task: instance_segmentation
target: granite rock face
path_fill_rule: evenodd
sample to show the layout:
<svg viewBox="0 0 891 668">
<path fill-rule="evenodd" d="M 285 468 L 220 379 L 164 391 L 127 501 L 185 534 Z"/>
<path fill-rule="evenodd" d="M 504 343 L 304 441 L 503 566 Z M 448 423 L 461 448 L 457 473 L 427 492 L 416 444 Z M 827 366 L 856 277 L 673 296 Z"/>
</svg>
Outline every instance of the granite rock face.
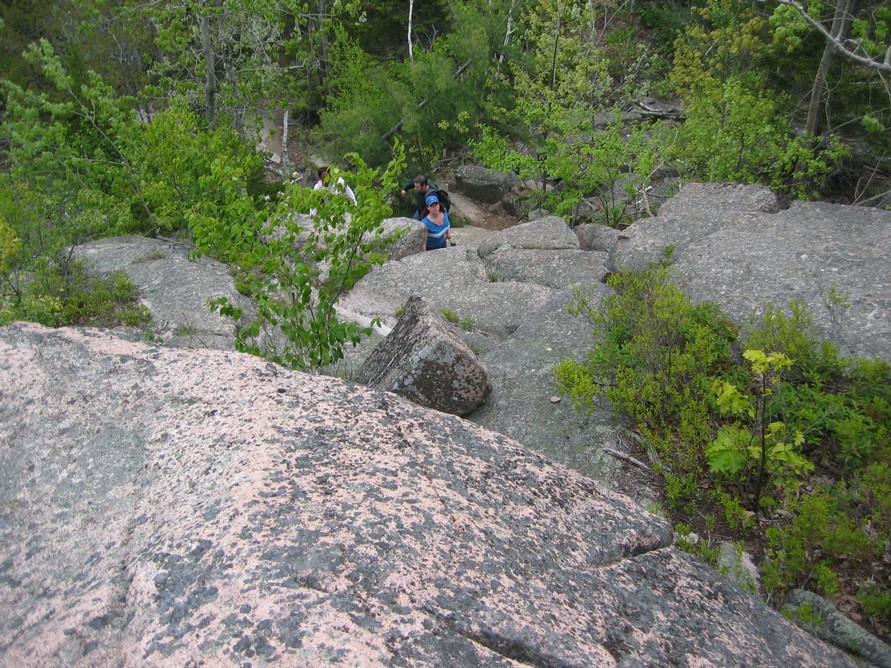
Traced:
<svg viewBox="0 0 891 668">
<path fill-rule="evenodd" d="M 99 330 L 49 329 L 28 323 L 0 328 L 0 664 L 11 666 L 364 666 L 853 666 L 847 657 L 805 633 L 696 560 L 671 548 L 671 530 L 663 520 L 567 468 L 549 462 L 506 437 L 383 392 L 331 378 L 297 374 L 237 352 L 162 347 Z"/>
<path fill-rule="evenodd" d="M 887 359 L 891 356 L 891 212 L 865 207 L 846 206 L 817 202 L 793 202 L 789 208 L 779 209 L 774 195 L 765 187 L 730 184 L 690 184 L 663 206 L 658 217 L 634 223 L 620 235 L 619 245 L 612 258 L 616 268 L 639 267 L 656 260 L 670 247 L 674 276 L 693 301 L 714 301 L 743 328 L 751 319 L 764 313 L 767 304 L 784 309 L 793 299 L 804 304 L 821 334 L 841 346 L 843 353 Z"/>
<path fill-rule="evenodd" d="M 459 245 L 431 253 L 419 253 L 419 223 L 404 218 L 385 221 L 388 230 L 405 229 L 407 233 L 391 251 L 393 259 L 365 276 L 338 304 L 339 316 L 367 327 L 380 318 L 379 337 L 396 327 L 396 314 L 411 295 L 420 295 L 435 311 L 447 309 L 473 326 L 461 333 L 488 369 L 493 385 L 485 404 L 467 417 L 609 484 L 613 462 L 601 452 L 603 445 L 622 450 L 614 432 L 618 420 L 607 411 L 585 416 L 550 400 L 555 391 L 551 369 L 568 357 L 583 360 L 593 344 L 590 323 L 565 312 L 571 295 L 579 286 L 588 292 L 594 308 L 610 291 L 602 282 L 609 272 L 658 260 L 670 246 L 677 278 L 695 301 L 714 300 L 743 327 L 769 303 L 784 307 L 792 298 L 805 302 L 821 332 L 840 344 L 845 352 L 891 359 L 891 278 L 891 212 L 817 203 L 796 203 L 783 210 L 776 196 L 763 186 L 691 183 L 663 205 L 657 217 L 639 221 L 622 232 L 590 225 L 570 230 L 560 218 L 548 217 L 495 232 L 466 226 L 452 231 Z M 100 269 L 125 268 L 138 286 L 157 323 L 171 322 L 154 333 L 163 340 L 197 347 L 225 347 L 232 339 L 232 325 L 207 311 L 206 300 L 222 293 L 241 300 L 224 266 L 207 259 L 190 263 L 186 247 L 128 238 L 90 243 L 82 249 Z M 351 378 L 369 355 L 370 345 L 348 350 L 342 367 Z"/>
<path fill-rule="evenodd" d="M 511 173 L 496 172 L 478 165 L 462 165 L 455 171 L 455 187 L 459 192 L 480 202 L 491 204 L 497 203 L 510 193 L 513 188 L 519 186 L 519 181 L 515 175 Z"/>
<path fill-rule="evenodd" d="M 242 309 L 248 319 L 257 311 L 254 304 L 236 290 L 235 283 L 226 266 L 207 257 L 190 258 L 191 247 L 184 243 L 129 235 L 120 237 L 103 239 L 76 247 L 75 254 L 85 260 L 98 272 L 107 273 L 120 269 L 124 270 L 139 290 L 142 303 L 148 308 L 152 316 L 154 337 L 166 343 L 204 348 L 231 349 L 235 338 L 235 328 L 230 320 L 210 311 L 208 301 L 224 296 L 234 305 Z"/>
<path fill-rule="evenodd" d="M 443 316 L 433 312 L 420 297 L 412 296 L 407 302 L 396 326 L 374 350 L 362 366 L 356 380 L 371 387 L 393 392 L 420 405 L 462 417 L 482 405 L 491 389 L 489 374 L 476 355 Z"/>
</svg>

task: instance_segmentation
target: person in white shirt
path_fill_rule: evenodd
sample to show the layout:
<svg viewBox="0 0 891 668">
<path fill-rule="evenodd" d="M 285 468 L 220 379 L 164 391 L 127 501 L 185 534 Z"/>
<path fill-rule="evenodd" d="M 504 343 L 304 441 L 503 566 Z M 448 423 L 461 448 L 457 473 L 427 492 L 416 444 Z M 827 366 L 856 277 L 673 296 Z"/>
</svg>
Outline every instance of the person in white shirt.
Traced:
<svg viewBox="0 0 891 668">
<path fill-rule="evenodd" d="M 318 169 L 318 180 L 314 186 L 314 190 L 326 189 L 332 192 L 338 192 L 344 194 L 350 199 L 354 206 L 357 206 L 357 200 L 353 191 L 346 183 L 342 177 L 337 177 L 336 181 L 332 184 L 332 179 L 329 173 L 329 167 L 325 166 Z"/>
</svg>

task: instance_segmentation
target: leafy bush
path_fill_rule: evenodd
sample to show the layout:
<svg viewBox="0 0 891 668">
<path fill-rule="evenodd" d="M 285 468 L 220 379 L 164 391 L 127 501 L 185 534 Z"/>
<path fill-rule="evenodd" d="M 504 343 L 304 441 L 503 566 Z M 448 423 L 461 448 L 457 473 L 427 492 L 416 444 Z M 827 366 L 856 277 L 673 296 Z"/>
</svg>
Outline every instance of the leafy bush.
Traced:
<svg viewBox="0 0 891 668">
<path fill-rule="evenodd" d="M 799 198 L 808 198 L 824 186 L 833 169 L 847 152 L 835 138 L 827 135 L 819 145 L 790 133 L 787 110 L 791 105 L 784 92 L 768 86 L 767 64 L 776 47 L 767 21 L 755 8 L 724 0 L 708 0 L 693 10 L 701 19 L 688 23 L 676 44 L 674 66 L 670 77 L 687 111 L 684 124 L 680 127 L 677 141 L 669 152 L 683 174 L 691 178 L 709 181 L 735 181 L 766 184 Z"/>
<path fill-rule="evenodd" d="M 188 215 L 196 246 L 203 252 L 239 266 L 239 291 L 252 295 L 260 312 L 252 322 L 242 322 L 242 312 L 225 298 L 216 299 L 211 306 L 240 324 L 236 346 L 239 350 L 260 355 L 287 367 L 304 370 L 317 369 L 341 360 L 346 344 L 355 344 L 372 329 L 340 321 L 334 309 L 339 298 L 373 265 L 385 261 L 382 221 L 392 213 L 385 202 L 386 194 L 395 190 L 403 167 L 401 147 L 397 143 L 394 150 L 397 156 L 384 171 L 369 168 L 357 155 L 348 156 L 356 169 L 347 175 L 358 199 L 358 207 L 342 192 L 304 188 L 290 182 L 267 210 L 258 206 L 248 193 L 240 189 L 238 175 L 225 172 L 222 165 L 214 165 L 212 173 L 219 189 L 228 188 L 224 197 L 191 210 Z M 341 174 L 333 167 L 330 172 L 335 181 Z"/>
<path fill-rule="evenodd" d="M 711 387 L 714 380 L 728 364 L 736 330 L 715 306 L 710 304 L 691 305 L 682 292 L 669 283 L 667 266 L 654 264 L 644 271 L 613 274 L 607 283 L 616 291 L 597 308 L 577 295 L 570 311 L 586 317 L 592 322 L 597 343 L 584 364 L 568 359 L 555 370 L 558 389 L 572 397 L 578 407 L 590 406 L 598 397 L 606 397 L 616 410 L 628 416 L 652 445 L 663 465 L 661 469 L 667 480 L 669 501 L 677 502 L 693 494 L 703 467 L 704 447 L 712 438 L 710 419 Z"/>
<path fill-rule="evenodd" d="M 45 267 L 26 283 L 22 291 L 10 298 L 4 299 L 0 313 L 0 325 L 19 320 L 33 321 L 52 327 L 75 325 L 96 327 L 133 326 L 146 326 L 150 320 L 150 313 L 138 300 L 138 292 L 123 272 L 115 272 L 107 276 L 97 276 L 90 273 L 82 261 L 73 261 L 65 265 L 53 265 Z"/>
<path fill-rule="evenodd" d="M 838 572 L 858 573 L 864 588 L 871 575 L 873 561 L 878 559 L 891 535 L 891 486 L 888 465 L 870 467 L 850 482 L 835 488 L 822 486 L 789 506 L 794 518 L 785 526 L 767 528 L 768 542 L 767 558 L 762 568 L 766 590 L 778 599 L 791 587 L 809 587 L 828 595 L 835 593 L 838 587 Z M 887 581 L 878 586 L 879 596 L 891 593 Z"/>
<path fill-rule="evenodd" d="M 832 461 L 849 470 L 854 470 L 881 457 L 887 443 L 891 422 L 888 407 L 891 402 L 891 367 L 883 360 L 846 360 L 840 357 L 838 347 L 818 337 L 813 326 L 812 319 L 802 303 L 794 301 L 788 305 L 788 313 L 773 306 L 768 307 L 762 319 L 752 327 L 746 338 L 746 346 L 781 351 L 795 360 L 795 364 L 783 371 L 783 382 L 777 386 L 774 407 L 774 415 L 792 430 L 803 434 L 805 451 L 812 457 Z"/>
<path fill-rule="evenodd" d="M 769 494 L 774 485 L 780 494 L 789 487 L 796 486 L 796 478 L 813 470 L 813 465 L 799 454 L 805 436 L 800 432 L 791 432 L 783 422 L 771 420 L 771 400 L 783 369 L 792 366 L 792 360 L 781 353 L 766 354 L 759 350 L 746 350 L 742 356 L 751 363 L 750 379 L 744 390 L 726 381 L 716 381 L 713 386 L 716 390 L 718 411 L 735 419 L 721 426 L 714 440 L 705 448 L 711 472 L 725 477 L 729 480 L 743 479 L 751 493 L 751 505 L 756 515 L 760 512 L 765 493 Z"/>
<path fill-rule="evenodd" d="M 746 540 L 767 554 L 762 570 L 766 592 L 778 603 L 792 587 L 805 587 L 830 595 L 838 591 L 859 595 L 864 611 L 886 620 L 891 592 L 882 556 L 891 540 L 891 444 L 887 436 L 890 427 L 891 371 L 885 360 L 842 360 L 836 348 L 817 337 L 809 314 L 799 302 L 784 310 L 771 306 L 740 341 L 726 317 L 712 304 L 691 305 L 685 295 L 669 282 L 666 265 L 654 265 L 644 270 L 611 275 L 609 283 L 615 291 L 598 305 L 577 297 L 570 309 L 593 323 L 596 344 L 584 362 L 564 360 L 555 371 L 558 388 L 585 411 L 604 398 L 629 419 L 643 438 L 651 461 L 662 476 L 669 509 L 681 534 L 716 532 L 719 519 L 734 540 Z M 711 539 L 704 545 L 682 540 L 680 544 L 703 558 L 712 559 Z"/>
</svg>

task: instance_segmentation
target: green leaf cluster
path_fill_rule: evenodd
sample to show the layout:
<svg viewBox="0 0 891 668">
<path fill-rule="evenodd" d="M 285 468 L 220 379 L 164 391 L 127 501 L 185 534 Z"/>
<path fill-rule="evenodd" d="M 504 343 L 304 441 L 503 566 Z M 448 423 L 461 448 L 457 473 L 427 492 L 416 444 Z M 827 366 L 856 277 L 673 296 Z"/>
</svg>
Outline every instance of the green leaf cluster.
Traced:
<svg viewBox="0 0 891 668">
<path fill-rule="evenodd" d="M 572 397 L 580 408 L 590 408 L 598 398 L 606 398 L 617 411 L 628 416 L 654 448 L 672 488 L 671 502 L 682 502 L 695 491 L 697 478 L 703 469 L 703 451 L 713 434 L 709 418 L 713 381 L 730 363 L 731 345 L 737 336 L 734 328 L 713 304 L 691 305 L 682 292 L 670 282 L 668 265 L 652 265 L 644 270 L 613 274 L 607 283 L 616 291 L 596 307 L 578 294 L 571 308 L 573 312 L 585 316 L 593 325 L 597 343 L 585 362 L 566 360 L 555 371 L 558 389 Z"/>
<path fill-rule="evenodd" d="M 839 583 L 837 572 L 843 568 L 861 572 L 862 580 L 859 595 L 863 600 L 879 604 L 876 611 L 888 620 L 888 611 L 882 609 L 881 602 L 891 596 L 891 586 L 872 577 L 872 563 L 881 558 L 891 533 L 891 470 L 887 463 L 874 463 L 837 486 L 820 485 L 811 493 L 792 501 L 789 508 L 794 518 L 787 525 L 769 527 L 766 532 L 768 543 L 768 557 L 763 567 L 765 589 L 778 600 L 792 587 L 806 587 L 831 596 L 838 591 Z"/>
<path fill-rule="evenodd" d="M 706 448 L 706 454 L 711 472 L 725 477 L 729 480 L 744 480 L 751 491 L 751 505 L 758 514 L 766 491 L 771 500 L 770 490 L 776 486 L 781 491 L 789 487 L 797 488 L 797 479 L 813 470 L 813 464 L 800 454 L 804 436 L 800 431 L 790 432 L 785 423 L 771 420 L 772 413 L 770 402 L 784 370 L 792 366 L 793 361 L 782 353 L 766 353 L 756 349 L 746 349 L 742 355 L 750 365 L 749 381 L 744 390 L 725 380 L 715 381 L 716 404 L 720 415 L 732 416 L 733 420 L 722 425 L 713 440 Z"/>
<path fill-rule="evenodd" d="M 237 349 L 261 356 L 294 369 L 318 370 L 342 359 L 345 345 L 355 344 L 372 329 L 339 320 L 335 309 L 338 298 L 375 264 L 383 263 L 388 240 L 381 224 L 391 213 L 384 194 L 397 189 L 398 177 L 404 167 L 401 145 L 394 145 L 395 159 L 383 170 L 369 167 L 357 154 L 346 156 L 354 167 L 349 173 L 330 167 L 332 179 L 348 178 L 358 200 L 358 207 L 335 185 L 328 190 L 314 190 L 289 182 L 267 209 L 257 208 L 249 197 L 233 193 L 224 209 L 209 201 L 204 209 L 189 212 L 190 227 L 196 247 L 241 268 L 240 286 L 257 302 L 258 315 L 245 323 L 244 314 L 224 297 L 214 301 L 210 306 L 238 323 Z M 218 184 L 240 182 L 219 172 L 210 178 Z"/>
</svg>

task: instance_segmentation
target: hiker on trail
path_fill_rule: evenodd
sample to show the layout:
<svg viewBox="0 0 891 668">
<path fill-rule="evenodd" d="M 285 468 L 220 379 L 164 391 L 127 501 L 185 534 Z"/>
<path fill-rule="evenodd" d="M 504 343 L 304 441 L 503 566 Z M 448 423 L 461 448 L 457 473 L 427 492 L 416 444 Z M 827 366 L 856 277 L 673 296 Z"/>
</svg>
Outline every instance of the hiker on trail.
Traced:
<svg viewBox="0 0 891 668">
<path fill-rule="evenodd" d="M 425 251 L 446 248 L 448 242 L 451 238 L 449 215 L 443 208 L 438 198 L 434 193 L 428 196 L 424 202 L 427 213 L 421 221 L 426 226 L 426 232 L 421 250 Z"/>
<path fill-rule="evenodd" d="M 346 184 L 343 178 L 339 176 L 332 183 L 332 178 L 329 172 L 329 167 L 325 166 L 318 169 L 318 180 L 312 189 L 317 190 L 324 189 L 333 192 L 340 193 L 346 195 L 355 207 L 357 204 L 357 200 L 355 195 L 351 188 Z"/>
<path fill-rule="evenodd" d="M 413 188 L 416 194 L 417 208 L 412 217 L 416 220 L 422 220 L 425 214 L 426 204 L 426 199 L 431 190 L 431 185 L 426 176 L 420 175 L 402 187 L 401 193 L 404 197 L 408 190 Z"/>
</svg>

